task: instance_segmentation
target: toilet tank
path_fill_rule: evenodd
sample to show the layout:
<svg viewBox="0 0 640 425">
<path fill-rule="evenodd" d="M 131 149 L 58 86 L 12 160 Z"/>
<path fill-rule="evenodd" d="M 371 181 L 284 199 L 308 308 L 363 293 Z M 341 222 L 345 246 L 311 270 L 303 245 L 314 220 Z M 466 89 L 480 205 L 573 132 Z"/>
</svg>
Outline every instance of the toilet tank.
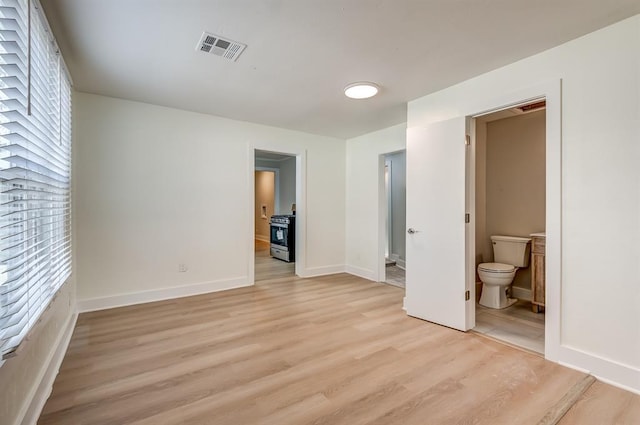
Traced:
<svg viewBox="0 0 640 425">
<path fill-rule="evenodd" d="M 494 262 L 508 264 L 518 267 L 526 267 L 529 265 L 530 251 L 530 245 L 531 239 L 520 237 L 494 235 L 496 236 L 491 236 L 494 256 Z"/>
</svg>

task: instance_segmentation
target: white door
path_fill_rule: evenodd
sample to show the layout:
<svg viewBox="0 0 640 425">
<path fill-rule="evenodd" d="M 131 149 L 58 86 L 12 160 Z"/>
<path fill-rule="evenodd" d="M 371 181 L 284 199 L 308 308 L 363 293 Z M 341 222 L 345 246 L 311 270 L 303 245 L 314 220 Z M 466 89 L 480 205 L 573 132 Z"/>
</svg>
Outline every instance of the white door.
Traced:
<svg viewBox="0 0 640 425">
<path fill-rule="evenodd" d="M 466 260 L 467 252 L 465 219 L 467 196 L 466 189 L 467 149 L 465 138 L 467 133 L 466 119 L 462 117 L 432 124 L 425 128 L 411 128 L 407 130 L 407 221 L 406 258 L 407 262 L 405 307 L 409 315 L 453 328 L 465 331 L 475 326 L 475 318 L 472 312 L 473 298 L 467 291 L 471 289 L 469 271 Z"/>
</svg>

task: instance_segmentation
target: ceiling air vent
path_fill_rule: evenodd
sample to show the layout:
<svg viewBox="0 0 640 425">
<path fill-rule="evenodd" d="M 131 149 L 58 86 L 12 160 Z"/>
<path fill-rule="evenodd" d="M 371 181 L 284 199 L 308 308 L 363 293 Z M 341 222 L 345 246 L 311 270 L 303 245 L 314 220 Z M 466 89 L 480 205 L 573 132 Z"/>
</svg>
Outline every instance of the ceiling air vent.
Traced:
<svg viewBox="0 0 640 425">
<path fill-rule="evenodd" d="M 247 46 L 244 44 L 233 41 L 210 33 L 204 32 L 196 48 L 199 51 L 216 55 L 232 61 L 236 60 Z"/>
</svg>

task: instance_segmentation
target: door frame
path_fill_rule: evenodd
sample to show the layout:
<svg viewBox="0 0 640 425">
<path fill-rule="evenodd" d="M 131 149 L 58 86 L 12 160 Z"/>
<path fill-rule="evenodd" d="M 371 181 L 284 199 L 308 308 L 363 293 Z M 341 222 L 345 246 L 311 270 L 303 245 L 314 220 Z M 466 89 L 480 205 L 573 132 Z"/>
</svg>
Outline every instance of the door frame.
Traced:
<svg viewBox="0 0 640 425">
<path fill-rule="evenodd" d="M 306 225 L 307 219 L 306 196 L 306 169 L 307 153 L 306 149 L 296 150 L 257 146 L 250 143 L 247 150 L 247 179 L 248 183 L 247 194 L 247 203 L 249 210 L 246 217 L 248 230 L 246 243 L 249 249 L 247 268 L 248 285 L 255 285 L 255 169 L 255 156 L 256 150 L 264 152 L 288 155 L 296 158 L 296 196 L 295 245 L 295 274 L 303 278 L 306 273 Z"/>
<path fill-rule="evenodd" d="M 470 118 L 474 118 L 544 98 L 546 102 L 546 154 L 545 163 L 546 189 L 545 198 L 546 202 L 545 221 L 546 242 L 545 253 L 545 351 L 544 355 L 546 359 L 558 362 L 561 340 L 560 324 L 561 326 L 562 252 L 562 147 L 561 117 L 562 105 L 561 101 L 562 79 L 554 79 L 520 90 L 502 95 L 498 97 L 479 100 L 460 115 Z M 468 268 L 475 268 L 475 232 L 468 239 L 467 250 Z M 472 120 L 470 165 L 466 173 L 470 173 L 469 168 L 475 169 L 475 120 Z M 470 201 L 475 199 L 475 175 L 470 175 L 471 180 L 469 188 L 473 193 L 469 197 Z M 471 224 L 475 219 L 475 200 L 469 206 L 471 210 Z M 475 283 L 471 288 L 472 307 L 475 312 Z"/>
</svg>

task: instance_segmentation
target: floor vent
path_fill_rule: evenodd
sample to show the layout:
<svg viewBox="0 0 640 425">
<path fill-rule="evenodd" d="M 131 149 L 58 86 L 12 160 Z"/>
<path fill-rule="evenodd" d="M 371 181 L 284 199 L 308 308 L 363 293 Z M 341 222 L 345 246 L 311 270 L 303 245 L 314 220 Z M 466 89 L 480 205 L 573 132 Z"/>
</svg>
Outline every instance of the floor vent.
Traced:
<svg viewBox="0 0 640 425">
<path fill-rule="evenodd" d="M 196 50 L 222 57 L 229 60 L 236 61 L 237 59 L 247 46 L 244 44 L 228 39 L 210 33 L 204 32 L 201 37 L 196 48 Z"/>
</svg>

